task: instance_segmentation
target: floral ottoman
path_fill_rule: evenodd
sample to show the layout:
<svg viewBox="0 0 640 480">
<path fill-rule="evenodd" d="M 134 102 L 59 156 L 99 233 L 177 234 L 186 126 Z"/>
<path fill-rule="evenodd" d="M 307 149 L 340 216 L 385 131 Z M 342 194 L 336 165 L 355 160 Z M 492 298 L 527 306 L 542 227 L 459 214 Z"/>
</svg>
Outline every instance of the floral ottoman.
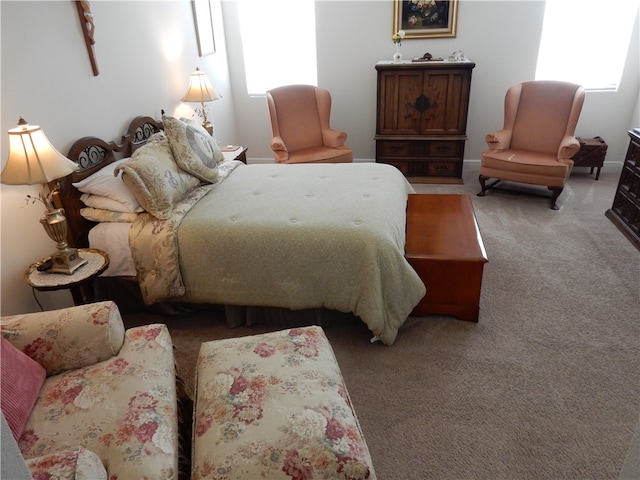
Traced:
<svg viewBox="0 0 640 480">
<path fill-rule="evenodd" d="M 196 392 L 192 460 L 192 479 L 302 479 L 323 478 L 356 480 L 376 478 L 368 449 L 331 346 L 321 327 L 312 326 L 232 339 L 218 340 L 201 344 L 196 373 Z"/>
</svg>

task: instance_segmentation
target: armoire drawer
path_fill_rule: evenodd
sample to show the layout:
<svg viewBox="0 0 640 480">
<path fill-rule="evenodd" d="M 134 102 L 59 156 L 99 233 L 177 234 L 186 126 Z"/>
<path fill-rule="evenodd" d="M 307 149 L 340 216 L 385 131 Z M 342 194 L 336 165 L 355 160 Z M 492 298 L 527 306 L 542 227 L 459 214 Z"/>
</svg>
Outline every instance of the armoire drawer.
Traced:
<svg viewBox="0 0 640 480">
<path fill-rule="evenodd" d="M 464 146 L 464 141 L 446 140 L 430 140 L 426 141 L 414 140 L 378 140 L 378 144 L 377 149 L 379 158 L 386 157 L 393 157 L 397 158 L 410 156 L 461 158 Z"/>
<path fill-rule="evenodd" d="M 399 169 L 406 177 L 420 177 L 424 176 L 437 177 L 457 177 L 461 176 L 461 171 L 462 163 L 454 161 L 441 161 L 413 159 L 403 160 L 385 159 L 378 162 L 392 165 Z"/>
<path fill-rule="evenodd" d="M 412 141 L 378 141 L 378 151 L 379 155 L 386 157 L 404 157 L 412 155 Z"/>
</svg>

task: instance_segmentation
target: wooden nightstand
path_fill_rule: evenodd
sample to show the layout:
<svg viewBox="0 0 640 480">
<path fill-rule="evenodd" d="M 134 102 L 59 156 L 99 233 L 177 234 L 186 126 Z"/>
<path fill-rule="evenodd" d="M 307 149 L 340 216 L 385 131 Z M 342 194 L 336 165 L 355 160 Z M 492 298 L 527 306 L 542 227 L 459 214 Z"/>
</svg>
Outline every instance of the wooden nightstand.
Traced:
<svg viewBox="0 0 640 480">
<path fill-rule="evenodd" d="M 221 148 L 223 155 L 225 156 L 225 160 L 237 160 L 242 162 L 246 164 L 247 163 L 246 154 L 248 147 L 240 146 L 227 146 Z"/>
<path fill-rule="evenodd" d="M 38 271 L 37 268 L 38 263 L 31 264 L 25 273 L 25 278 L 27 282 L 34 290 L 34 299 L 35 297 L 35 290 L 42 291 L 52 291 L 66 289 L 70 289 L 75 305 L 87 304 L 94 301 L 93 283 L 93 279 L 105 271 L 109 265 L 109 258 L 107 253 L 97 249 L 81 249 L 78 249 L 79 256 L 88 261 L 86 264 L 79 268 L 71 275 L 60 273 L 52 273 L 45 271 Z"/>
</svg>

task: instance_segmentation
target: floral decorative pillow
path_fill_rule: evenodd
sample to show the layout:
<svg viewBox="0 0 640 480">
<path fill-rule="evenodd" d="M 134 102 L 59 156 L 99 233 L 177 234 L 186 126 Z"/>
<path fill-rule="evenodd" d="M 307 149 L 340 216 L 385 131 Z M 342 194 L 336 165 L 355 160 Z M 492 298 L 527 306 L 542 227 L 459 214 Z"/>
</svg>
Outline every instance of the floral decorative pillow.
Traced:
<svg viewBox="0 0 640 480">
<path fill-rule="evenodd" d="M 116 169 L 116 173 L 122 171 L 122 177 L 124 182 L 144 209 L 158 219 L 165 220 L 169 218 L 176 202 L 180 201 L 190 190 L 200 185 L 200 179 L 183 170 L 177 165 L 167 138 L 161 133 L 153 135 L 148 143 L 136 151 L 130 160 L 119 165 Z"/>
<path fill-rule="evenodd" d="M 205 182 L 215 183 L 218 177 L 217 164 L 224 161 L 224 156 L 216 142 L 207 131 L 194 121 L 184 121 L 168 116 L 163 116 L 163 122 L 166 134 L 169 139 L 169 143 L 177 164 L 183 169 Z"/>
</svg>

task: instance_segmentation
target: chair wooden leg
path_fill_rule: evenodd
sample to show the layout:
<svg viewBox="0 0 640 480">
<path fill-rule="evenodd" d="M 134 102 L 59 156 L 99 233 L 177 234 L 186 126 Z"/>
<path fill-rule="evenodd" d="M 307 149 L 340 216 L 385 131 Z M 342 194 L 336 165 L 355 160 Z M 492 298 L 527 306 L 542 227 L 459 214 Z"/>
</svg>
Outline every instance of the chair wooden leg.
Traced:
<svg viewBox="0 0 640 480">
<path fill-rule="evenodd" d="M 479 182 L 481 186 L 481 192 L 480 192 L 476 195 L 481 197 L 485 196 L 486 192 L 491 189 L 497 184 L 501 181 L 500 180 L 496 180 L 493 182 L 487 185 L 485 182 L 491 178 L 483 175 L 479 175 Z"/>
<path fill-rule="evenodd" d="M 554 210 L 559 210 L 559 208 L 556 203 L 557 200 L 559 196 L 562 192 L 563 191 L 563 187 L 548 187 L 548 188 L 552 193 L 551 201 L 551 205 L 550 208 Z"/>
</svg>

